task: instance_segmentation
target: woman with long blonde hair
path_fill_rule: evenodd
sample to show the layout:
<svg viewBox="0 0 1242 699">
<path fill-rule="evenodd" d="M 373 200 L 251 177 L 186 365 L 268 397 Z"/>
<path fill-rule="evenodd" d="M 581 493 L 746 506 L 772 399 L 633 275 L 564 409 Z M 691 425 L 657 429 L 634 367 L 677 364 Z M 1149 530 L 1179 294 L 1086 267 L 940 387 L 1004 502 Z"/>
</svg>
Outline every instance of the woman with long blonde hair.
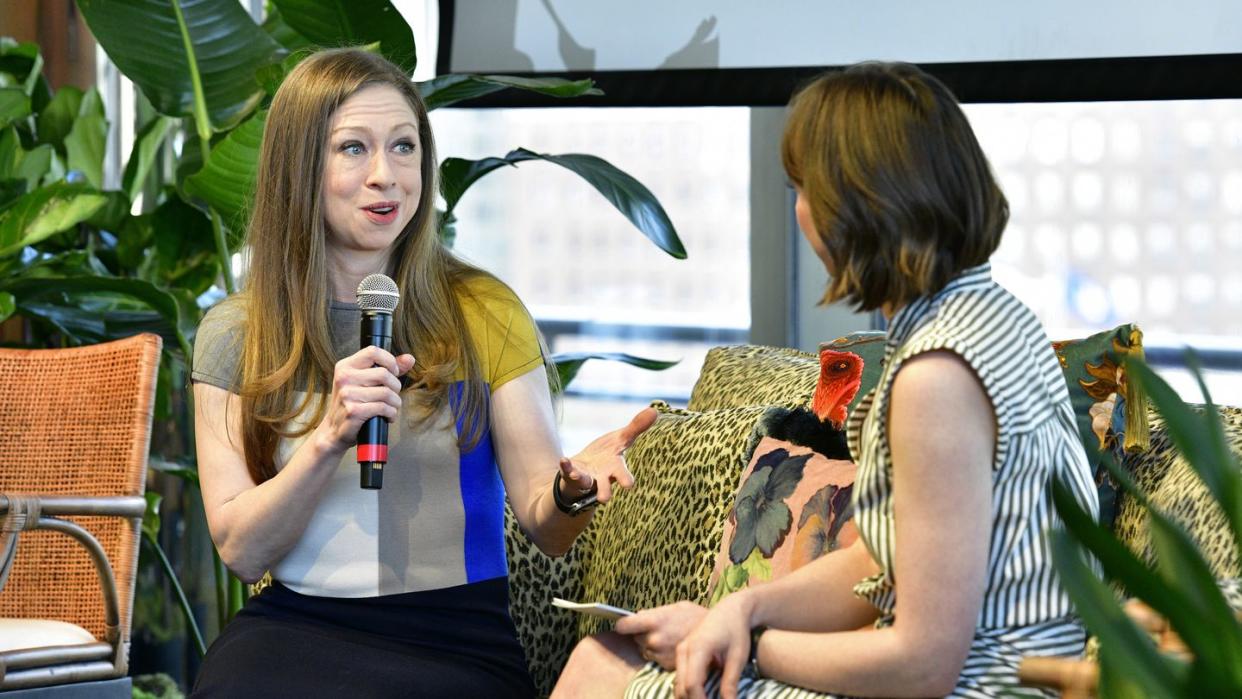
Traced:
<svg viewBox="0 0 1242 699">
<path fill-rule="evenodd" d="M 426 107 L 406 74 L 377 55 L 355 48 L 316 52 L 296 66 L 274 96 L 266 123 L 248 237 L 250 264 L 243 291 L 209 311 L 198 331 L 193 366 L 198 462 L 208 526 L 222 559 L 240 578 L 251 583 L 270 571 L 273 584 L 252 599 L 209 649 L 193 696 L 528 696 L 534 692 L 509 614 L 502 514 L 506 495 L 518 522 L 540 549 L 555 556 L 566 551 L 589 520 L 589 502 L 607 502 L 614 487 L 634 484 L 620 452 L 655 419 L 650 409 L 569 459 L 560 455 L 540 335 L 514 292 L 496 278 L 455 258 L 438 240 L 434 223 L 437 162 Z M 392 322 L 392 353 L 374 346 L 359 350 L 358 282 L 377 272 L 393 278 L 401 295 Z M 381 489 L 360 489 L 355 440 L 361 426 L 375 416 L 389 422 L 388 454 Z"/>
</svg>

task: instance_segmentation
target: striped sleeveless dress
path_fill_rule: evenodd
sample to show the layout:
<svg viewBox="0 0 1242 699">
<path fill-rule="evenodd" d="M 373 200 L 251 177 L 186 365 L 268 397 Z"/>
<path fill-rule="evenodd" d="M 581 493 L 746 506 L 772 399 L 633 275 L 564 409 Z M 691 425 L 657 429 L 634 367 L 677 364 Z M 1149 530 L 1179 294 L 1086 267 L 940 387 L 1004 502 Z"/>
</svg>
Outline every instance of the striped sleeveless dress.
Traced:
<svg viewBox="0 0 1242 699">
<path fill-rule="evenodd" d="M 895 555 L 891 453 L 885 420 L 894 378 L 905 360 L 930 350 L 948 350 L 963 358 L 979 378 L 995 410 L 998 429 L 992 493 L 993 518 L 985 594 L 971 649 L 952 697 L 1053 696 L 1034 689 L 1017 687 L 1016 669 L 1024 656 L 1075 656 L 1082 651 L 1086 635 L 1057 579 L 1044 533 L 1059 522 L 1051 498 L 1050 482 L 1059 474 L 1085 509 L 1099 516 L 1096 489 L 1076 427 L 1064 378 L 1047 336 L 1031 310 L 992 280 L 989 264 L 968 269 L 935 294 L 915 300 L 894 315 L 890 327 L 879 385 L 860 402 L 848 422 L 849 444 L 858 466 L 854 494 L 855 518 L 860 536 L 882 571 L 856 584 L 855 594 L 870 601 L 880 612 L 877 627 L 893 624 L 897 593 L 893 575 Z M 773 680 L 742 677 L 738 695 L 749 698 L 817 698 L 831 696 L 786 685 Z M 673 675 L 650 663 L 631 681 L 626 697 L 671 696 Z M 708 686 L 710 696 L 716 696 L 714 675 Z"/>
</svg>

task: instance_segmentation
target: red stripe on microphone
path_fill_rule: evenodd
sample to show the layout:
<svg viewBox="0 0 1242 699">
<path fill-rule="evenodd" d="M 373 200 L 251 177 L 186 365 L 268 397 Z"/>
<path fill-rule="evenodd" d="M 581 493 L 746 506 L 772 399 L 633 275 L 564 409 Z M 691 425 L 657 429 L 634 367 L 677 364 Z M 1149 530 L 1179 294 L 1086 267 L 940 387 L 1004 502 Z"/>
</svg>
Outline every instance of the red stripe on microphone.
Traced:
<svg viewBox="0 0 1242 699">
<path fill-rule="evenodd" d="M 359 444 L 357 447 L 357 460 L 360 462 L 374 462 L 387 463 L 388 445 L 367 444 Z"/>
</svg>

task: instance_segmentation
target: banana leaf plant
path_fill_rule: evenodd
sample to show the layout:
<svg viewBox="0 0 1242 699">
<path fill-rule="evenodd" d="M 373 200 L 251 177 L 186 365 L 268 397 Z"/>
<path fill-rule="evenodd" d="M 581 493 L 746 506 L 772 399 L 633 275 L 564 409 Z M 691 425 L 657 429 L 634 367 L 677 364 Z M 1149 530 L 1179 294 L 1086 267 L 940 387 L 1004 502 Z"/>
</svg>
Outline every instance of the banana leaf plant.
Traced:
<svg viewBox="0 0 1242 699">
<path fill-rule="evenodd" d="M 53 92 L 42 75 L 43 60 L 36 45 L 0 37 L 0 323 L 12 317 L 24 318 L 23 345 L 36 346 L 94 343 L 150 330 L 166 339 L 158 391 L 157 419 L 174 420 L 183 436 L 178 447 L 159 455 L 167 471 L 190 480 L 194 465 L 188 402 L 172 400 L 182 392 L 194 331 L 205 309 L 222 294 L 237 290 L 230 261 L 240 245 L 268 102 L 286 74 L 312 46 L 364 45 L 413 71 L 415 51 L 413 32 L 388 0 L 270 0 L 264 23 L 255 23 L 236 0 L 76 0 L 80 12 L 111 61 L 140 89 L 137 135 L 119 183 L 105 183 L 104 156 L 109 121 L 98 91 L 63 87 Z M 447 158 L 440 167 L 447 206 L 440 216 L 440 236 L 451 246 L 455 234 L 453 208 L 472 184 L 493 170 L 529 162 L 553 163 L 579 175 L 660 248 L 678 259 L 687 255 L 671 221 L 653 194 L 635 179 L 600 158 L 585 154 L 543 154 L 518 148 L 503 156 L 475 161 Z M 536 79 L 495 75 L 442 75 L 419 85 L 431 109 L 505 89 L 522 89 L 565 98 L 599 93 L 591 80 Z M 624 355 L 587 353 L 556 357 L 564 385 L 588 359 L 611 359 L 655 370 L 672 364 Z M 245 590 L 216 560 L 219 621 L 224 622 L 241 606 Z M 158 547 L 158 526 L 149 526 L 148 547 Z M 152 515 L 158 518 L 158 499 L 152 499 Z"/>
<path fill-rule="evenodd" d="M 1242 623 L 1229 605 L 1195 541 L 1181 525 L 1155 508 L 1126 472 L 1115 463 L 1108 464 L 1114 476 L 1147 512 L 1156 560 L 1150 566 L 1078 506 L 1063 484 L 1054 484 L 1054 500 L 1066 527 L 1050 534 L 1054 560 L 1064 584 L 1089 630 L 1099 638 L 1100 695 L 1104 697 L 1158 697 L 1173 698 L 1242 696 Z M 1153 406 L 1163 417 L 1171 440 L 1223 512 L 1231 541 L 1242 553 L 1242 465 L 1227 443 L 1221 421 L 1192 354 L 1187 361 L 1201 388 L 1205 404 L 1197 408 L 1186 405 L 1169 385 L 1140 360 L 1128 360 L 1126 371 L 1149 396 Z M 1188 654 L 1162 654 L 1153 639 L 1126 615 L 1110 581 L 1163 616 L 1188 649 Z M 1101 581 L 1084 550 L 1098 561 L 1106 578 Z"/>
</svg>

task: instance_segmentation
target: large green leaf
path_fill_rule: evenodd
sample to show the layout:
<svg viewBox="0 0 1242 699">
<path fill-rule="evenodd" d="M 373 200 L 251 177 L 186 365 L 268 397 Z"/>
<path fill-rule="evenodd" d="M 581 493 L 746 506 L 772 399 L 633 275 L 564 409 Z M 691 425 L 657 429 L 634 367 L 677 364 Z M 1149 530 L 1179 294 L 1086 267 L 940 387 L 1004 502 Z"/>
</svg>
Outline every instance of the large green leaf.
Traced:
<svg viewBox="0 0 1242 699">
<path fill-rule="evenodd" d="M 42 61 L 38 45 L 32 42 L 18 42 L 9 36 L 1 36 L 0 41 L 0 72 L 8 73 L 22 82 L 25 94 L 30 95 L 31 91 L 25 87 L 32 84 L 32 80 L 42 68 Z"/>
<path fill-rule="evenodd" d="M 552 359 L 556 366 L 562 390 L 571 383 L 585 362 L 592 359 L 614 361 L 620 362 L 644 369 L 656 371 L 663 370 L 678 364 L 680 360 L 666 361 L 649 359 L 622 353 L 609 353 L 576 352 L 555 354 Z"/>
<path fill-rule="evenodd" d="M 1196 672 L 1203 680 L 1242 691 L 1242 629 L 1217 585 L 1212 572 L 1193 541 L 1184 530 L 1157 513 L 1151 512 L 1151 534 L 1161 575 L 1169 585 L 1181 591 L 1189 604 L 1167 615 L 1170 623 L 1196 657 Z"/>
<path fill-rule="evenodd" d="M 92 88 L 83 96 L 78 115 L 69 133 L 65 138 L 65 148 L 67 155 L 67 164 L 70 170 L 81 172 L 89 183 L 97 189 L 103 189 L 103 166 L 108 126 L 102 101 L 96 89 Z"/>
<path fill-rule="evenodd" d="M 568 98 L 586 95 L 603 95 L 590 78 L 572 81 L 560 78 L 532 78 L 498 75 L 447 74 L 417 84 L 418 88 L 429 110 L 447 106 L 454 103 L 487 95 L 508 88 L 517 88 L 559 98 Z"/>
<path fill-rule="evenodd" d="M 30 98 L 31 111 L 40 114 L 47 105 L 50 98 L 50 89 L 42 74 L 43 60 L 37 45 L 30 42 L 20 43 L 9 37 L 0 37 L 0 78 L 5 74 L 13 76 L 16 80 L 14 84 L 5 86 L 20 86 L 25 94 Z"/>
<path fill-rule="evenodd" d="M 10 87 L 0 88 L 0 127 L 7 125 L 30 115 L 31 111 L 30 99 L 22 89 Z"/>
<path fill-rule="evenodd" d="M 263 94 L 255 78 L 256 69 L 278 58 L 282 48 L 259 28 L 236 0 L 78 0 L 78 4 L 94 36 L 121 71 L 138 85 L 157 110 L 169 116 L 193 116 L 195 99 L 192 68 L 199 74 L 207 113 L 212 129 L 223 130 L 243 119 L 259 102 Z M 178 20 L 178 6 L 183 21 Z"/>
<path fill-rule="evenodd" d="M 200 211 L 177 197 L 171 196 L 152 213 L 152 228 L 154 247 L 153 281 L 160 286 L 186 291 L 194 298 L 210 288 L 219 273 L 219 261 L 216 253 L 210 220 Z"/>
<path fill-rule="evenodd" d="M 72 86 L 64 86 L 57 91 L 45 109 L 38 114 L 36 121 L 39 141 L 52 145 L 63 153 L 65 137 L 70 133 L 79 114 L 84 95 L 79 88 Z"/>
<path fill-rule="evenodd" d="M 548 155 L 518 147 L 502 158 L 486 158 L 474 161 L 448 157 L 440 165 L 443 196 L 446 202 L 447 212 L 451 213 L 465 191 L 478 179 L 500 167 L 532 160 L 541 160 L 559 165 L 582 177 L 610 202 L 646 236 L 660 248 L 675 258 L 684 259 L 687 253 L 671 221 L 656 197 L 639 181 L 597 156 L 582 154 Z"/>
<path fill-rule="evenodd" d="M 130 217 L 129 213 L 131 205 L 129 198 L 122 192 L 113 190 L 101 192 L 107 199 L 107 203 L 97 211 L 87 220 L 88 224 L 104 231 L 115 234 L 122 225 L 126 219 Z"/>
<path fill-rule="evenodd" d="M 1065 530 L 1052 530 L 1048 535 L 1053 560 L 1061 582 L 1089 630 L 1100 638 L 1101 647 L 1109 650 L 1108 656 L 1101 654 L 1101 661 L 1123 665 L 1119 672 L 1134 679 L 1149 691 L 1151 697 L 1179 697 L 1180 688 L 1187 673 L 1185 666 L 1160 655 L 1151 640 L 1125 615 L 1112 591 L 1098 579 L 1095 573 L 1082 557 L 1079 548 Z"/>
<path fill-rule="evenodd" d="M 1242 675 L 1235 679 L 1230 676 L 1242 670 L 1242 635 L 1206 564 L 1185 532 L 1158 512 L 1148 508 L 1153 539 L 1157 550 L 1158 572 L 1147 567 L 1128 548 L 1077 505 L 1068 489 L 1059 481 L 1053 484 L 1054 501 L 1067 529 L 1100 560 L 1108 577 L 1123 584 L 1126 590 L 1144 601 L 1168 620 L 1202 663 L 1201 672 L 1217 683 L 1242 682 Z"/>
<path fill-rule="evenodd" d="M 282 46 L 292 52 L 296 52 L 314 47 L 314 43 L 300 34 L 285 22 L 278 7 L 269 4 L 264 20 L 261 26 L 264 31 Z"/>
<path fill-rule="evenodd" d="M 56 183 L 29 193 L 18 199 L 0 212 L 0 256 L 4 256 L 45 239 L 88 219 L 107 203 L 107 198 L 84 184 Z"/>
<path fill-rule="evenodd" d="M 28 188 L 26 181 L 22 179 L 4 178 L 0 178 L 0 210 L 19 197 L 25 194 Z"/>
<path fill-rule="evenodd" d="M 201 198 L 220 213 L 226 224 L 233 229 L 239 229 L 244 223 L 251 200 L 267 111 L 260 110 L 232 131 L 212 149 L 207 162 L 200 171 L 185 180 L 185 190 L 189 195 Z"/>
<path fill-rule="evenodd" d="M 134 201 L 143 188 L 143 184 L 152 167 L 166 136 L 175 128 L 179 120 L 165 116 L 156 116 L 138 134 L 126 165 L 122 180 L 122 190 L 130 202 Z"/>
<path fill-rule="evenodd" d="M 0 281 L 0 289 L 14 295 L 21 314 L 44 319 L 79 340 L 95 342 L 132 335 L 136 327 L 155 329 L 183 350 L 185 358 L 190 356 L 189 337 L 193 334 L 195 319 L 183 318 L 181 305 L 174 296 L 146 281 L 137 279 L 85 275 L 66 277 L 20 277 Z M 144 313 L 149 308 L 155 315 Z"/>
<path fill-rule="evenodd" d="M 11 316 L 14 312 L 16 308 L 16 304 L 14 296 L 7 292 L 0 292 L 0 322 L 2 322 Z"/>
<path fill-rule="evenodd" d="M 407 75 L 412 73 L 416 64 L 415 44 L 412 30 L 389 0 L 272 0 L 284 22 L 303 37 L 321 46 L 360 45 L 379 42 L 381 54 L 406 71 Z"/>
<path fill-rule="evenodd" d="M 52 146 L 48 144 L 42 144 L 23 154 L 14 174 L 26 181 L 27 191 L 33 190 L 48 179 L 48 175 L 54 172 L 57 159 L 55 152 Z"/>
<path fill-rule="evenodd" d="M 8 179 L 16 176 L 25 152 L 21 145 L 20 138 L 15 127 L 0 127 L 0 178 Z"/>
</svg>

